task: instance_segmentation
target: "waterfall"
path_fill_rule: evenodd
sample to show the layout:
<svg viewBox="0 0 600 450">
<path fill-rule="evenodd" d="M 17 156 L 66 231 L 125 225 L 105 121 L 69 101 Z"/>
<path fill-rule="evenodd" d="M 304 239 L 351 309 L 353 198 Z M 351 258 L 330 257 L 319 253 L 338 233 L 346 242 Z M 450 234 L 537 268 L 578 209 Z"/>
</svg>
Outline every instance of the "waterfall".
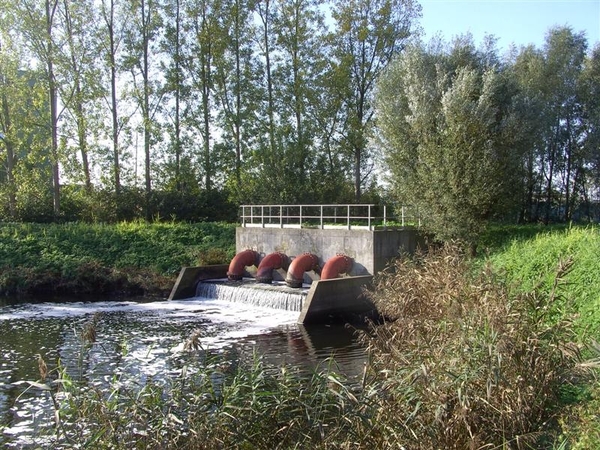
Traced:
<svg viewBox="0 0 600 450">
<path fill-rule="evenodd" d="M 260 307 L 264 307 L 298 312 L 302 310 L 303 302 L 307 294 L 307 290 L 295 289 L 290 288 L 284 285 L 270 285 L 251 282 L 247 283 L 207 282 L 201 282 L 197 285 L 196 296 L 206 298 L 222 300 L 237 303 L 242 303 Z"/>
</svg>

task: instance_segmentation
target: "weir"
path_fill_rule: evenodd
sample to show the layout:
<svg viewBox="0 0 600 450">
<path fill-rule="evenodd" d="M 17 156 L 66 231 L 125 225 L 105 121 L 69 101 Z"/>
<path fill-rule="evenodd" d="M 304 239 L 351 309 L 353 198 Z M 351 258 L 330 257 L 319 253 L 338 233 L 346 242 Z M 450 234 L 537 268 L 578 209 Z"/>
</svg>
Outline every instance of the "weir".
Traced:
<svg viewBox="0 0 600 450">
<path fill-rule="evenodd" d="M 169 297 L 170 300 L 197 297 L 202 297 L 299 312 L 298 323 L 310 323 L 332 321 L 355 321 L 377 312 L 365 293 L 374 275 L 386 267 L 390 260 L 403 252 L 413 253 L 422 242 L 418 232 L 419 217 L 403 207 L 399 218 L 389 217 L 386 207 L 363 205 L 241 205 L 241 226 L 236 228 L 236 256 L 229 265 L 186 267 L 182 269 Z"/>
<path fill-rule="evenodd" d="M 241 303 L 255 306 L 301 312 L 303 303 L 307 296 L 308 289 L 293 289 L 281 284 L 273 285 L 269 285 L 259 284 L 252 281 L 233 283 L 228 283 L 226 279 L 220 280 L 208 280 L 197 284 L 196 297 L 201 297 L 221 300 L 236 303 Z"/>
</svg>

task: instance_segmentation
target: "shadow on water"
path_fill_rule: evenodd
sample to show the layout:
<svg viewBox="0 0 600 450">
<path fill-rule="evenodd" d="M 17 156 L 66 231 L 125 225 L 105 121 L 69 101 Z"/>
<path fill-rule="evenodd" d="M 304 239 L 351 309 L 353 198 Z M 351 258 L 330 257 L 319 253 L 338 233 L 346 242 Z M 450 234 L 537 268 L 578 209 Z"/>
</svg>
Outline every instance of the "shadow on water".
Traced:
<svg viewBox="0 0 600 450">
<path fill-rule="evenodd" d="M 204 360 L 198 352 L 184 352 L 184 343 L 193 335 L 200 335 L 202 352 L 217 354 L 231 362 L 250 362 L 257 352 L 266 365 L 274 370 L 284 364 L 295 366 L 305 375 L 329 366 L 349 379 L 359 381 L 367 358 L 352 329 L 340 325 L 304 326 L 296 324 L 297 312 L 270 309 L 206 299 L 196 299 L 184 301 L 137 301 L 51 302 L 45 300 L 7 305 L 0 308 L 0 445 L 17 448 L 28 448 L 22 441 L 52 427 L 52 409 L 49 397 L 22 384 L 24 380 L 39 381 L 38 353 L 45 359 L 52 377 L 56 378 L 58 360 L 70 376 L 98 389 L 106 389 L 116 373 L 142 386 L 147 380 L 166 380 L 180 375 L 185 367 L 192 367 Z M 81 337 L 82 331 L 91 320 L 95 321 L 95 342 L 84 349 Z"/>
</svg>

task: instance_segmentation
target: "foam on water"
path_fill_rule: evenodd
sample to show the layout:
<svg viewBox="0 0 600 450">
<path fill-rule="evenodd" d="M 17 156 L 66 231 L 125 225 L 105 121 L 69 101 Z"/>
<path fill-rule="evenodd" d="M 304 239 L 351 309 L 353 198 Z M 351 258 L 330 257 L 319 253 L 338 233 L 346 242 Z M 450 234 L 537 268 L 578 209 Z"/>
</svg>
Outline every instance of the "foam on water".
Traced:
<svg viewBox="0 0 600 450">
<path fill-rule="evenodd" d="M 86 356 L 87 371 L 86 378 L 90 384 L 104 388 L 112 381 L 111 374 L 128 374 L 124 379 L 143 384 L 144 380 L 165 377 L 181 371 L 188 356 L 183 345 L 194 331 L 201 330 L 200 344 L 204 350 L 219 351 L 248 336 L 263 334 L 282 326 L 295 326 L 298 312 L 215 299 L 195 298 L 187 300 L 143 302 L 125 301 L 109 302 L 42 303 L 0 307 L 0 324 L 7 335 L 26 335 L 29 330 L 51 330 L 57 346 L 53 348 L 49 342 L 37 343 L 27 346 L 11 348 L 13 341 L 0 341 L 0 354 L 7 358 L 0 365 L 0 412 L 3 416 L 10 412 L 13 418 L 2 431 L 0 443 L 6 438 L 5 445 L 19 448 L 32 446 L 40 436 L 39 429 L 52 429 L 53 419 L 51 401 L 46 392 L 39 392 L 16 383 L 13 374 L 22 373 L 22 367 L 32 367 L 36 352 L 42 353 L 50 366 L 59 358 L 64 366 L 76 375 L 81 346 L 77 331 L 96 313 L 102 313 L 98 326 L 98 340 Z M 19 394 L 17 400 L 9 400 L 8 392 L 27 390 L 27 395 Z M 25 379 L 34 380 L 40 376 L 33 373 Z M 116 349 L 125 348 L 122 353 Z"/>
</svg>

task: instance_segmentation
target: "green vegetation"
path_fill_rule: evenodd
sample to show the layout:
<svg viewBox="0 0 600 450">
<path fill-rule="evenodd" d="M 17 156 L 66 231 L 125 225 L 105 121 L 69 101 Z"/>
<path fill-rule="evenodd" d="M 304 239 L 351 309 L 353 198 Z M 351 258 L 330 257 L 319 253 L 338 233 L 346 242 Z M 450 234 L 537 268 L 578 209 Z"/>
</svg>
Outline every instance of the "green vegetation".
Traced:
<svg viewBox="0 0 600 450">
<path fill-rule="evenodd" d="M 597 92 L 600 85 L 600 46 L 590 52 L 584 35 L 566 27 L 555 27 L 548 31 L 543 49 L 531 47 L 522 48 L 505 58 L 499 57 L 491 40 L 477 49 L 469 38 L 459 37 L 448 43 L 434 39 L 430 43 L 414 42 L 392 61 L 378 81 L 377 98 L 377 121 L 388 174 L 390 194 L 400 203 L 417 206 L 425 219 L 423 225 L 440 240 L 461 239 L 473 248 L 488 223 L 500 220 L 512 223 L 591 221 L 597 218 L 596 204 L 584 187 L 597 183 L 598 128 L 594 125 L 600 112 Z"/>
<path fill-rule="evenodd" d="M 235 252 L 235 225 L 222 223 L 152 223 L 134 222 L 111 225 L 74 223 L 61 225 L 47 224 L 0 224 L 0 291 L 5 295 L 48 294 L 123 293 L 164 295 L 171 289 L 176 275 L 182 266 L 190 266 L 228 262 Z"/>
<path fill-rule="evenodd" d="M 550 317 L 558 318 L 571 313 L 579 336 L 583 341 L 600 335 L 600 278 L 598 270 L 598 255 L 600 255 L 600 230 L 593 226 L 555 226 L 549 231 L 539 227 L 514 227 L 491 228 L 489 235 L 507 233 L 516 237 L 511 242 L 505 242 L 501 251 L 492 252 L 490 260 L 494 267 L 506 275 L 507 282 L 525 292 L 535 289 L 550 295 L 554 287 L 551 272 L 558 262 L 573 264 L 572 268 L 564 278 L 561 288 L 561 300 L 557 301 L 549 313 Z"/>
<path fill-rule="evenodd" d="M 201 336 L 190 335 L 184 350 L 197 355 L 201 366 L 163 383 L 150 380 L 144 386 L 128 387 L 117 377 L 108 392 L 86 387 L 62 373 L 53 384 L 42 388 L 69 394 L 56 396 L 57 437 L 63 444 L 113 448 L 340 448 L 442 448 L 457 449 L 472 448 L 579 449 L 596 448 L 600 443 L 600 430 L 598 422 L 600 347 L 591 340 L 591 330 L 599 330 L 600 316 L 584 314 L 598 298 L 597 266 L 590 261 L 598 251 L 600 236 L 594 227 L 558 227 L 551 229 L 501 227 L 481 240 L 489 255 L 474 261 L 453 243 L 427 253 L 399 259 L 389 271 L 380 275 L 372 297 L 387 320 L 362 335 L 371 355 L 361 382 L 352 384 L 338 375 L 334 361 L 328 369 L 307 377 L 288 367 L 270 368 L 256 355 L 253 361 L 231 364 L 204 351 Z M 86 345 L 94 345 L 93 322 L 80 335 Z"/>
</svg>

